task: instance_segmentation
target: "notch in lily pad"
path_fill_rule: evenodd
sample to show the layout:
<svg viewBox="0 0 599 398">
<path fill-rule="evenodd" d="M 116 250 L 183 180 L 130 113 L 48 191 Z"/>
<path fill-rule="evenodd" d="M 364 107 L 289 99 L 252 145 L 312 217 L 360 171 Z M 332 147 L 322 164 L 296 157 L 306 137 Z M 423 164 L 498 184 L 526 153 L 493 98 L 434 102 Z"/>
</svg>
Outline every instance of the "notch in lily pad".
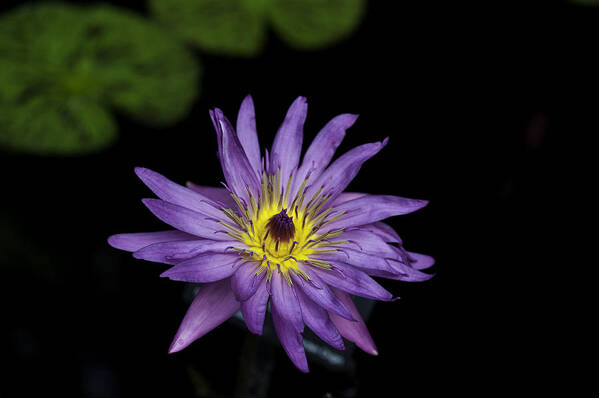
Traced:
<svg viewBox="0 0 599 398">
<path fill-rule="evenodd" d="M 366 0 L 148 0 L 149 9 L 156 18 L 172 32 L 188 42 L 208 52 L 221 55 L 249 57 L 258 55 L 262 51 L 267 39 L 267 33 L 270 28 L 285 42 L 293 48 L 304 50 L 320 49 L 335 44 L 351 35 L 362 20 L 366 9 Z"/>
</svg>

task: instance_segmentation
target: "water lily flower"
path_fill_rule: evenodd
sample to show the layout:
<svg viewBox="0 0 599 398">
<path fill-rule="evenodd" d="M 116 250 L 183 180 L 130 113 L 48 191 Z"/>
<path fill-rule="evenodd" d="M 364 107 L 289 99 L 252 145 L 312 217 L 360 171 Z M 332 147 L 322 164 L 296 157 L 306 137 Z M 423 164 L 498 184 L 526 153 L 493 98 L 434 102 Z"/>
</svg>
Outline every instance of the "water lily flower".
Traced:
<svg viewBox="0 0 599 398">
<path fill-rule="evenodd" d="M 379 152 L 389 140 L 361 145 L 331 161 L 346 132 L 356 121 L 358 115 L 342 114 L 334 118 L 322 128 L 300 161 L 307 104 L 305 97 L 298 97 L 290 107 L 271 148 L 261 157 L 252 98 L 248 95 L 241 105 L 235 129 L 219 108 L 209 112 L 218 137 L 218 155 L 226 182 L 222 188 L 200 186 L 189 183 L 186 188 L 149 169 L 136 168 L 135 173 L 160 199 L 142 199 L 144 203 L 154 215 L 175 229 L 159 232 L 133 233 L 112 235 L 108 241 L 113 247 L 133 252 L 133 257 L 172 265 L 161 276 L 177 281 L 204 283 L 185 316 L 168 352 L 180 351 L 240 310 L 249 330 L 261 335 L 269 302 L 276 333 L 288 356 L 301 371 L 309 371 L 301 336 L 305 325 L 324 341 L 338 349 L 344 349 L 343 336 L 368 353 L 377 355 L 377 349 L 365 324 L 352 300 L 353 295 L 384 301 L 394 300 L 392 295 L 370 276 L 406 281 L 424 281 L 432 276 L 421 271 L 435 263 L 431 257 L 406 251 L 400 238 L 390 226 L 381 222 L 384 218 L 410 213 L 425 206 L 427 201 L 394 196 L 344 192 L 365 161 Z"/>
</svg>

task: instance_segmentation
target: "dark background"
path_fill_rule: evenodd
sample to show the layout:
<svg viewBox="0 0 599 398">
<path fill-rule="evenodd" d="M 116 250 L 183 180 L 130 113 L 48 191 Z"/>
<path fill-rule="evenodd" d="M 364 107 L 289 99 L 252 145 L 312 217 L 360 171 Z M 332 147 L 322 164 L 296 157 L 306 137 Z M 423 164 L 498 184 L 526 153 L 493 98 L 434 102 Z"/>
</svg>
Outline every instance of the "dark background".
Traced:
<svg viewBox="0 0 599 398">
<path fill-rule="evenodd" d="M 530 369 L 551 368 L 542 325 L 559 300 L 547 299 L 549 277 L 555 269 L 550 254 L 543 254 L 553 223 L 550 203 L 563 177 L 563 142 L 568 135 L 591 129 L 574 103 L 590 65 L 586 61 L 587 47 L 597 35 L 597 10 L 550 2 L 376 2 L 370 2 L 366 19 L 352 38 L 323 51 L 303 52 L 290 49 L 271 34 L 264 54 L 252 60 L 198 54 L 205 68 L 200 97 L 188 117 L 173 127 L 153 130 L 121 118 L 119 142 L 100 154 L 80 157 L 41 157 L 1 153 L 3 242 L 1 294 L 3 343 L 9 355 L 1 355 L 9 370 L 1 375 L 0 396 L 71 395 L 90 397 L 143 396 L 233 396 L 240 391 L 240 356 L 250 340 L 248 332 L 228 323 L 216 329 L 181 353 L 167 355 L 168 347 L 187 308 L 183 284 L 159 278 L 163 265 L 136 260 L 106 245 L 106 238 L 113 233 L 159 230 L 165 227 L 143 207 L 139 199 L 153 196 L 134 175 L 133 166 L 149 167 L 182 184 L 188 180 L 205 185 L 218 185 L 223 178 L 216 157 L 216 140 L 207 110 L 218 106 L 233 120 L 244 95 L 253 94 L 261 145 L 268 147 L 293 98 L 306 95 L 310 106 L 304 134 L 307 144 L 331 117 L 346 112 L 361 114 L 340 148 L 341 153 L 359 144 L 390 137 L 389 146 L 364 166 L 349 190 L 429 199 L 430 205 L 419 212 L 390 220 L 410 250 L 435 256 L 434 279 L 416 284 L 382 280 L 382 284 L 402 300 L 376 304 L 368 324 L 381 355 L 375 357 L 355 351 L 356 370 L 338 373 L 312 362 L 308 376 L 297 371 L 277 344 L 274 351 L 274 367 L 268 390 L 268 397 L 296 396 L 311 397 L 399 396 L 410 391 L 467 393 L 502 392 L 533 388 L 535 378 Z M 114 2 L 143 12 L 143 2 Z M 2 3 L 5 10 L 18 2 Z M 542 378 L 547 386 L 558 381 Z"/>
</svg>

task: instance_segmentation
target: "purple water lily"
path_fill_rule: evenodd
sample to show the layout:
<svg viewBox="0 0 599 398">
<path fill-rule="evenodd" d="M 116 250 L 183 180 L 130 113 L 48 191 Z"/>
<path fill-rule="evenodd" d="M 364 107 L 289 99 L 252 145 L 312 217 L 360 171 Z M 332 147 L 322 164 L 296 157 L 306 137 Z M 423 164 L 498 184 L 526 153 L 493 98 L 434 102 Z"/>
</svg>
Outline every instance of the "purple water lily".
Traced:
<svg viewBox="0 0 599 398">
<path fill-rule="evenodd" d="M 381 222 L 385 218 L 409 213 L 424 207 L 428 202 L 394 196 L 343 192 L 365 161 L 379 152 L 388 140 L 361 145 L 331 161 L 347 130 L 357 120 L 357 115 L 343 114 L 334 118 L 323 127 L 307 150 L 300 165 L 304 121 L 307 113 L 306 99 L 300 96 L 292 104 L 276 136 L 270 152 L 260 153 L 252 97 L 243 100 L 238 116 L 236 130 L 218 108 L 209 112 L 218 136 L 218 154 L 226 182 L 225 188 L 204 187 L 193 184 L 183 187 L 148 169 L 135 168 L 136 175 L 161 199 L 142 199 L 155 216 L 175 229 L 161 232 L 117 234 L 107 240 L 113 247 L 133 252 L 134 257 L 172 265 L 161 276 L 180 281 L 204 283 L 186 314 L 168 352 L 180 351 L 240 310 L 249 330 L 260 335 L 269 300 L 276 333 L 288 356 L 301 371 L 308 372 L 308 366 L 302 340 L 304 324 L 323 340 L 337 349 L 344 349 L 343 336 L 368 353 L 376 355 L 377 349 L 350 295 L 390 302 L 394 297 L 370 276 L 375 276 L 404 281 L 424 281 L 432 276 L 421 271 L 434 264 L 432 257 L 406 251 L 400 238 L 391 227 Z"/>
</svg>

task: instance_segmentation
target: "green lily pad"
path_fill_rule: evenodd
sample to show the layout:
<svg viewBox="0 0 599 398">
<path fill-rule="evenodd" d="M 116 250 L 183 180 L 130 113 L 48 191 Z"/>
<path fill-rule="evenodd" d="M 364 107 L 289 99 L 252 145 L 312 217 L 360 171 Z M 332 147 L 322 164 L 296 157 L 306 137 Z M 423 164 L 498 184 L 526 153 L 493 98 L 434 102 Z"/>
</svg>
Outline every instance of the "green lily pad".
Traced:
<svg viewBox="0 0 599 398">
<path fill-rule="evenodd" d="M 109 6 L 81 7 L 57 3 L 23 6 L 0 17 L 0 139 L 0 145 L 10 149 L 41 154 L 76 154 L 99 150 L 110 144 L 116 137 L 117 126 L 112 111 L 122 113 L 148 125 L 161 126 L 175 122 L 187 113 L 198 91 L 198 65 L 192 55 L 179 43 L 170 37 L 159 27 L 130 12 Z"/>
<path fill-rule="evenodd" d="M 148 0 L 149 8 L 159 21 L 180 37 L 206 51 L 223 55 L 240 56 L 253 56 L 258 54 L 264 46 L 267 27 L 272 26 L 282 39 L 293 47 L 300 49 L 316 49 L 331 45 L 348 36 L 357 26 L 364 15 L 366 0 Z"/>
<path fill-rule="evenodd" d="M 6 107 L 0 107 L 0 124 L 2 128 L 0 135 L 0 144 L 9 149 L 39 154 L 74 154 L 90 152 L 105 147 L 111 143 L 116 136 L 117 127 L 113 117 L 105 108 L 97 103 L 83 97 L 55 98 L 43 96 L 32 96 L 17 105 Z"/>
<path fill-rule="evenodd" d="M 151 11 L 169 30 L 183 39 L 205 50 L 216 54 L 240 56 L 252 56 L 257 54 L 262 48 L 265 37 L 266 27 L 264 15 L 260 7 L 245 6 L 250 1 L 244 0 L 149 0 L 148 4 Z"/>
<path fill-rule="evenodd" d="M 345 38 L 350 35 L 360 22 L 365 12 L 366 5 L 364 0 L 271 0 L 270 19 L 273 27 L 280 37 L 293 47 L 300 49 L 316 49 L 328 46 Z"/>
</svg>

